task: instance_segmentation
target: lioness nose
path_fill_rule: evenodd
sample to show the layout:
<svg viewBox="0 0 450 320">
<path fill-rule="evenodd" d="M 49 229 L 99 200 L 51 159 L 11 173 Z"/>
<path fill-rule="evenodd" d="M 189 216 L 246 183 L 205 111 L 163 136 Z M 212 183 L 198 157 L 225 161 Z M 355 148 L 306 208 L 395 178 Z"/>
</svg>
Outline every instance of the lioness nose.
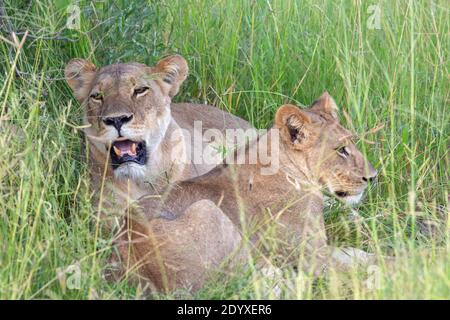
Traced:
<svg viewBox="0 0 450 320">
<path fill-rule="evenodd" d="M 124 116 L 112 117 L 107 117 L 103 119 L 103 122 L 107 125 L 114 126 L 120 134 L 120 130 L 122 126 L 126 123 L 131 121 L 133 117 L 133 115 L 122 115 Z"/>
</svg>

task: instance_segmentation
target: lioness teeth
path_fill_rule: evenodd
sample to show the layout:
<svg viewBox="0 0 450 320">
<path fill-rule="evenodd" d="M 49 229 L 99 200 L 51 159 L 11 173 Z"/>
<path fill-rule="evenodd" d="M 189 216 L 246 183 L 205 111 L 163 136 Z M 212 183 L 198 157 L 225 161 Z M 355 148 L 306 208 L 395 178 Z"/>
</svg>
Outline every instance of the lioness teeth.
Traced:
<svg viewBox="0 0 450 320">
<path fill-rule="evenodd" d="M 132 143 L 131 147 L 131 151 L 134 156 L 136 154 L 136 150 L 137 148 L 136 143 Z"/>
<path fill-rule="evenodd" d="M 113 146 L 114 152 L 115 152 L 117 156 L 121 156 L 121 150 L 115 146 Z"/>
</svg>

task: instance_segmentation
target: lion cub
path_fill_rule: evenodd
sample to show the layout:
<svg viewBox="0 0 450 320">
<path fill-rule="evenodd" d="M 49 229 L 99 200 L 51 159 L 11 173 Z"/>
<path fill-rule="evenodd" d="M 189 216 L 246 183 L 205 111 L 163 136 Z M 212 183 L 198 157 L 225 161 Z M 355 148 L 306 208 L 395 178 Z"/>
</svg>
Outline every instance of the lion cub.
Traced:
<svg viewBox="0 0 450 320">
<path fill-rule="evenodd" d="M 137 269 L 139 275 L 148 280 L 159 290 L 171 290 L 179 288 L 198 289 L 208 278 L 209 272 L 219 267 L 233 252 L 238 252 L 233 262 L 243 258 L 244 254 L 239 250 L 243 238 L 249 239 L 257 251 L 264 254 L 275 254 L 281 265 L 285 263 L 295 263 L 307 270 L 317 274 L 326 266 L 333 250 L 328 246 L 322 212 L 324 203 L 323 190 L 327 190 L 343 201 L 353 203 L 359 201 L 369 182 L 377 173 L 352 142 L 352 133 L 339 124 L 336 103 L 326 91 L 309 109 L 302 110 L 292 105 L 283 105 L 277 110 L 272 128 L 245 149 L 245 159 L 250 159 L 251 154 L 258 154 L 255 163 L 234 163 L 237 157 L 230 158 L 210 172 L 197 178 L 177 184 L 160 197 L 143 197 L 128 219 L 120 241 L 119 250 L 129 270 Z M 255 152 L 255 148 L 267 149 L 272 159 L 278 159 L 278 170 L 267 173 L 268 163 L 262 160 L 261 153 Z M 270 244 L 270 250 L 265 251 L 269 244 L 266 238 L 267 233 L 274 244 Z"/>
</svg>

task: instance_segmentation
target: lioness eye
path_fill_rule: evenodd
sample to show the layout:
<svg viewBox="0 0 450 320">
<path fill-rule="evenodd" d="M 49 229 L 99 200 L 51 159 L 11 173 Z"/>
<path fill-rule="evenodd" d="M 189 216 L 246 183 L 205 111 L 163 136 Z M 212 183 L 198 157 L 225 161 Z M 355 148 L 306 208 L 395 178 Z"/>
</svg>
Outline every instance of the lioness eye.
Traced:
<svg viewBox="0 0 450 320">
<path fill-rule="evenodd" d="M 149 88 L 150 87 L 138 87 L 140 88 L 136 88 L 134 91 L 134 95 L 137 96 L 142 94 L 146 92 Z"/>
<path fill-rule="evenodd" d="M 99 101 L 103 99 L 102 95 L 99 91 L 98 93 L 94 93 L 90 95 L 90 98 L 94 100 L 99 100 Z"/>
<path fill-rule="evenodd" d="M 338 149 L 335 150 L 339 153 L 338 154 L 344 157 L 347 157 L 349 154 L 348 150 L 346 146 L 341 146 L 343 147 L 339 147 Z"/>
</svg>

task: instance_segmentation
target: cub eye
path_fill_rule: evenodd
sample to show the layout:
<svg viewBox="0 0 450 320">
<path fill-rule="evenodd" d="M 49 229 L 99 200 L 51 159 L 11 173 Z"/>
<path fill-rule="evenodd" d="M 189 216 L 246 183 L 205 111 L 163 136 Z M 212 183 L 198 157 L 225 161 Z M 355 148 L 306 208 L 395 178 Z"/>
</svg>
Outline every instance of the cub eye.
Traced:
<svg viewBox="0 0 450 320">
<path fill-rule="evenodd" d="M 343 157 L 345 157 L 349 156 L 348 148 L 346 146 L 342 146 L 336 149 L 336 150 L 339 155 Z"/>
<path fill-rule="evenodd" d="M 101 93 L 99 92 L 95 93 L 94 93 L 90 95 L 90 98 L 94 100 L 100 101 L 103 100 L 103 97 Z"/>
<path fill-rule="evenodd" d="M 134 95 L 136 96 L 141 95 L 148 91 L 149 89 L 149 87 L 143 86 L 145 87 L 140 87 L 135 89 L 134 91 Z"/>
</svg>

